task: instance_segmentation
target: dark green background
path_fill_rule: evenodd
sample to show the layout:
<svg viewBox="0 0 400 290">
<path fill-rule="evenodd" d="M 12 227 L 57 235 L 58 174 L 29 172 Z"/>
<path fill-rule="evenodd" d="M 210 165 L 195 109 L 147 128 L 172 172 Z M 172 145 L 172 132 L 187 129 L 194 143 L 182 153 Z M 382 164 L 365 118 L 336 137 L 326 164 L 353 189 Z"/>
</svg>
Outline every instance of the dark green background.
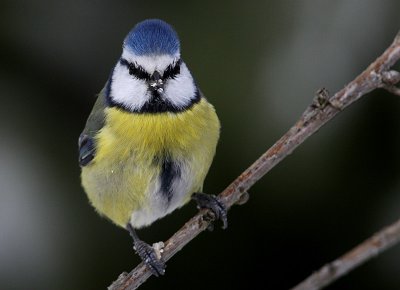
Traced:
<svg viewBox="0 0 400 290">
<path fill-rule="evenodd" d="M 316 90 L 324 86 L 334 93 L 355 77 L 388 46 L 400 27 L 400 1 L 210 1 L 8 1 L 0 2 L 0 247 L 0 289 L 104 289 L 123 271 L 132 269 L 140 261 L 133 252 L 130 235 L 95 214 L 80 185 L 77 161 L 77 140 L 94 100 L 94 96 L 103 86 L 121 51 L 122 40 L 134 24 L 149 17 L 162 18 L 173 25 L 181 36 L 182 54 L 205 95 L 215 106 L 222 123 L 222 133 L 216 157 L 205 184 L 205 192 L 218 193 L 270 146 L 293 124 L 311 101 Z M 152 278 L 140 289 L 247 289 L 256 283 L 266 289 L 288 289 L 327 262 L 340 255 L 386 225 L 400 217 L 400 98 L 380 90 L 365 97 L 323 128 L 251 189 L 251 199 L 245 206 L 233 208 L 229 213 L 230 228 L 200 235 L 168 263 L 166 277 Z M 400 289 L 400 247 L 397 246 L 334 284 L 328 289 Z M 197 211 L 193 203 L 139 233 L 143 239 L 152 242 L 166 239 Z"/>
</svg>

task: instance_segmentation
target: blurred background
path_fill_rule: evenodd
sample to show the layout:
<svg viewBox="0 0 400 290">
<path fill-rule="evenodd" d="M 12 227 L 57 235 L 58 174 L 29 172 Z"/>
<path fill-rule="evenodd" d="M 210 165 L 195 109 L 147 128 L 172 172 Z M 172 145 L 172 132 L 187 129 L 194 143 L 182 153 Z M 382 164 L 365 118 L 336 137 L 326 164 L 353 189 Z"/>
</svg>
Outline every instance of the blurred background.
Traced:
<svg viewBox="0 0 400 290">
<path fill-rule="evenodd" d="M 81 188 L 77 160 L 77 140 L 93 104 L 96 93 L 100 91 L 120 54 L 123 38 L 136 23 L 147 18 L 161 18 L 172 24 L 180 35 L 183 55 L 202 90 L 216 108 L 222 123 L 222 133 L 216 157 L 205 184 L 205 192 L 218 193 L 276 141 L 297 119 L 311 101 L 316 90 L 324 86 L 333 94 L 355 77 L 388 46 L 399 29 L 400 1 L 349 0 L 335 1 L 162 1 L 39 1 L 2 0 L 0 8 L 0 289 L 105 289 L 123 271 L 129 271 L 140 262 L 134 252 L 129 234 L 95 214 Z M 201 234 L 169 262 L 166 277 L 149 279 L 140 289 L 245 289 L 256 282 L 265 289 L 288 289 L 319 268 L 400 217 L 400 98 L 380 90 L 361 99 L 318 132 L 251 189 L 249 203 L 229 211 L 229 228 Z M 400 245 L 359 268 L 334 284 L 329 289 L 400 289 Z M 138 233 L 148 243 L 166 239 L 185 223 L 196 211 L 194 203 L 189 205 Z"/>
</svg>

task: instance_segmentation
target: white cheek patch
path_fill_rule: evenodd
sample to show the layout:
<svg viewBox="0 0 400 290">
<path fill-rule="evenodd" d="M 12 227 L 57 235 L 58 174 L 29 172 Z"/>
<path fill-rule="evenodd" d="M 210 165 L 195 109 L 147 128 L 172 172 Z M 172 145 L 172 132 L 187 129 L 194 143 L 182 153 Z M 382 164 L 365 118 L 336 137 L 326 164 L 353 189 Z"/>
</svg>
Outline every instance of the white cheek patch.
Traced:
<svg viewBox="0 0 400 290">
<path fill-rule="evenodd" d="M 152 98 L 152 93 L 149 89 L 148 83 L 145 80 L 139 79 L 129 74 L 129 69 L 124 65 L 118 62 L 113 72 L 110 95 L 112 99 L 116 102 L 133 111 L 140 111 L 145 104 Z M 175 107 L 181 109 L 191 104 L 196 95 L 197 88 L 191 75 L 185 63 L 181 61 L 180 68 L 180 73 L 173 78 L 165 80 L 164 90 L 160 95 L 161 98 L 168 101 Z M 136 56 L 132 59 L 132 54 L 128 51 L 124 50 L 122 57 L 129 62 L 136 63 L 143 67 L 149 75 L 156 69 L 162 74 L 169 65 L 176 62 L 177 59 L 173 56 L 164 55 L 160 56 Z"/>
<path fill-rule="evenodd" d="M 166 80 L 168 81 L 166 83 L 164 97 L 170 101 L 174 106 L 181 108 L 186 106 L 190 104 L 196 93 L 196 87 L 194 83 L 193 79 L 185 63 L 181 62 L 180 73 L 175 79 Z"/>
<path fill-rule="evenodd" d="M 124 66 L 118 63 L 115 68 L 113 74 L 110 94 L 112 99 L 118 103 L 123 105 L 130 109 L 134 110 L 138 110 L 149 100 L 150 96 L 146 82 L 135 78 L 130 75 L 128 69 Z"/>
</svg>

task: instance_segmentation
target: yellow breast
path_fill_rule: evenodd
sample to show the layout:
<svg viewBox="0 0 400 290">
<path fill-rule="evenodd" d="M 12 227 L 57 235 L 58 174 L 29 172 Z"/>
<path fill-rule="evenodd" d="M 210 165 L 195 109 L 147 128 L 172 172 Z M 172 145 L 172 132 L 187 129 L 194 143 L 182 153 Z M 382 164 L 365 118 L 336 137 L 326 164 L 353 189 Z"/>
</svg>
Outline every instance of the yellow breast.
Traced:
<svg viewBox="0 0 400 290">
<path fill-rule="evenodd" d="M 150 205 L 148 198 L 149 190 L 154 187 L 161 170 L 154 163 L 155 158 L 161 155 L 167 155 L 173 160 L 183 160 L 191 172 L 195 175 L 191 179 L 190 190 L 185 194 L 189 195 L 195 191 L 200 190 L 213 158 L 219 135 L 220 125 L 213 107 L 203 98 L 190 109 L 179 113 L 137 114 L 126 112 L 116 108 L 106 108 L 106 124 L 96 137 L 96 154 L 92 163 L 82 169 L 82 182 L 92 204 L 100 213 L 105 215 L 118 225 L 125 226 L 133 212 L 140 210 Z M 181 202 L 187 202 L 187 198 Z"/>
<path fill-rule="evenodd" d="M 122 111 L 116 108 L 106 108 L 107 122 L 105 127 L 98 136 L 99 149 L 96 155 L 97 160 L 109 157 L 115 149 L 116 141 L 118 147 L 124 145 L 126 150 L 121 158 L 125 158 L 134 147 L 136 153 L 153 156 L 158 153 L 168 149 L 172 154 L 176 153 L 181 154 L 182 152 L 198 146 L 198 142 L 203 143 L 216 142 L 219 134 L 219 122 L 212 106 L 203 98 L 199 103 L 194 105 L 191 109 L 180 113 L 173 113 L 169 112 L 156 114 L 134 114 Z"/>
</svg>

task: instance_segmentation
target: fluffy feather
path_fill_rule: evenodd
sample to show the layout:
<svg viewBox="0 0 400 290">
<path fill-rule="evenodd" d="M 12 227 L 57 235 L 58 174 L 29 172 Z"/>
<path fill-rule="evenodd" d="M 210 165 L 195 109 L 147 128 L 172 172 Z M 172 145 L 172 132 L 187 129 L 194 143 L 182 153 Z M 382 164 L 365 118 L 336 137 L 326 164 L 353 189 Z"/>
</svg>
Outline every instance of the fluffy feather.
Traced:
<svg viewBox="0 0 400 290">
<path fill-rule="evenodd" d="M 111 76 L 99 96 L 82 134 L 89 140 L 93 154 L 82 162 L 82 183 L 91 203 L 99 213 L 107 217 L 122 228 L 130 224 L 136 229 L 150 224 L 188 202 L 192 193 L 202 190 L 203 183 L 214 156 L 219 136 L 220 124 L 214 109 L 200 93 L 186 64 L 180 60 L 179 41 L 173 28 L 161 20 L 146 20 L 135 26 L 125 39 L 121 58 L 114 68 Z M 81 154 L 85 157 L 88 150 L 81 141 Z M 165 73 L 168 68 L 175 73 Z M 155 80 L 159 87 L 154 90 Z"/>
<path fill-rule="evenodd" d="M 118 225 L 125 227 L 129 221 L 136 228 L 148 225 L 186 203 L 189 199 L 191 194 L 202 189 L 203 182 L 213 159 L 219 134 L 220 125 L 213 107 L 203 98 L 190 109 L 182 113 L 142 114 L 133 114 L 114 108 L 106 108 L 106 124 L 96 137 L 97 149 L 93 164 L 82 168 L 82 182 L 91 202 L 98 212 L 106 216 Z M 160 166 L 155 161 L 157 156 L 167 156 L 178 163 L 182 172 L 180 178 L 175 180 L 173 185 L 174 193 L 172 200 L 168 201 L 160 192 Z"/>
</svg>

